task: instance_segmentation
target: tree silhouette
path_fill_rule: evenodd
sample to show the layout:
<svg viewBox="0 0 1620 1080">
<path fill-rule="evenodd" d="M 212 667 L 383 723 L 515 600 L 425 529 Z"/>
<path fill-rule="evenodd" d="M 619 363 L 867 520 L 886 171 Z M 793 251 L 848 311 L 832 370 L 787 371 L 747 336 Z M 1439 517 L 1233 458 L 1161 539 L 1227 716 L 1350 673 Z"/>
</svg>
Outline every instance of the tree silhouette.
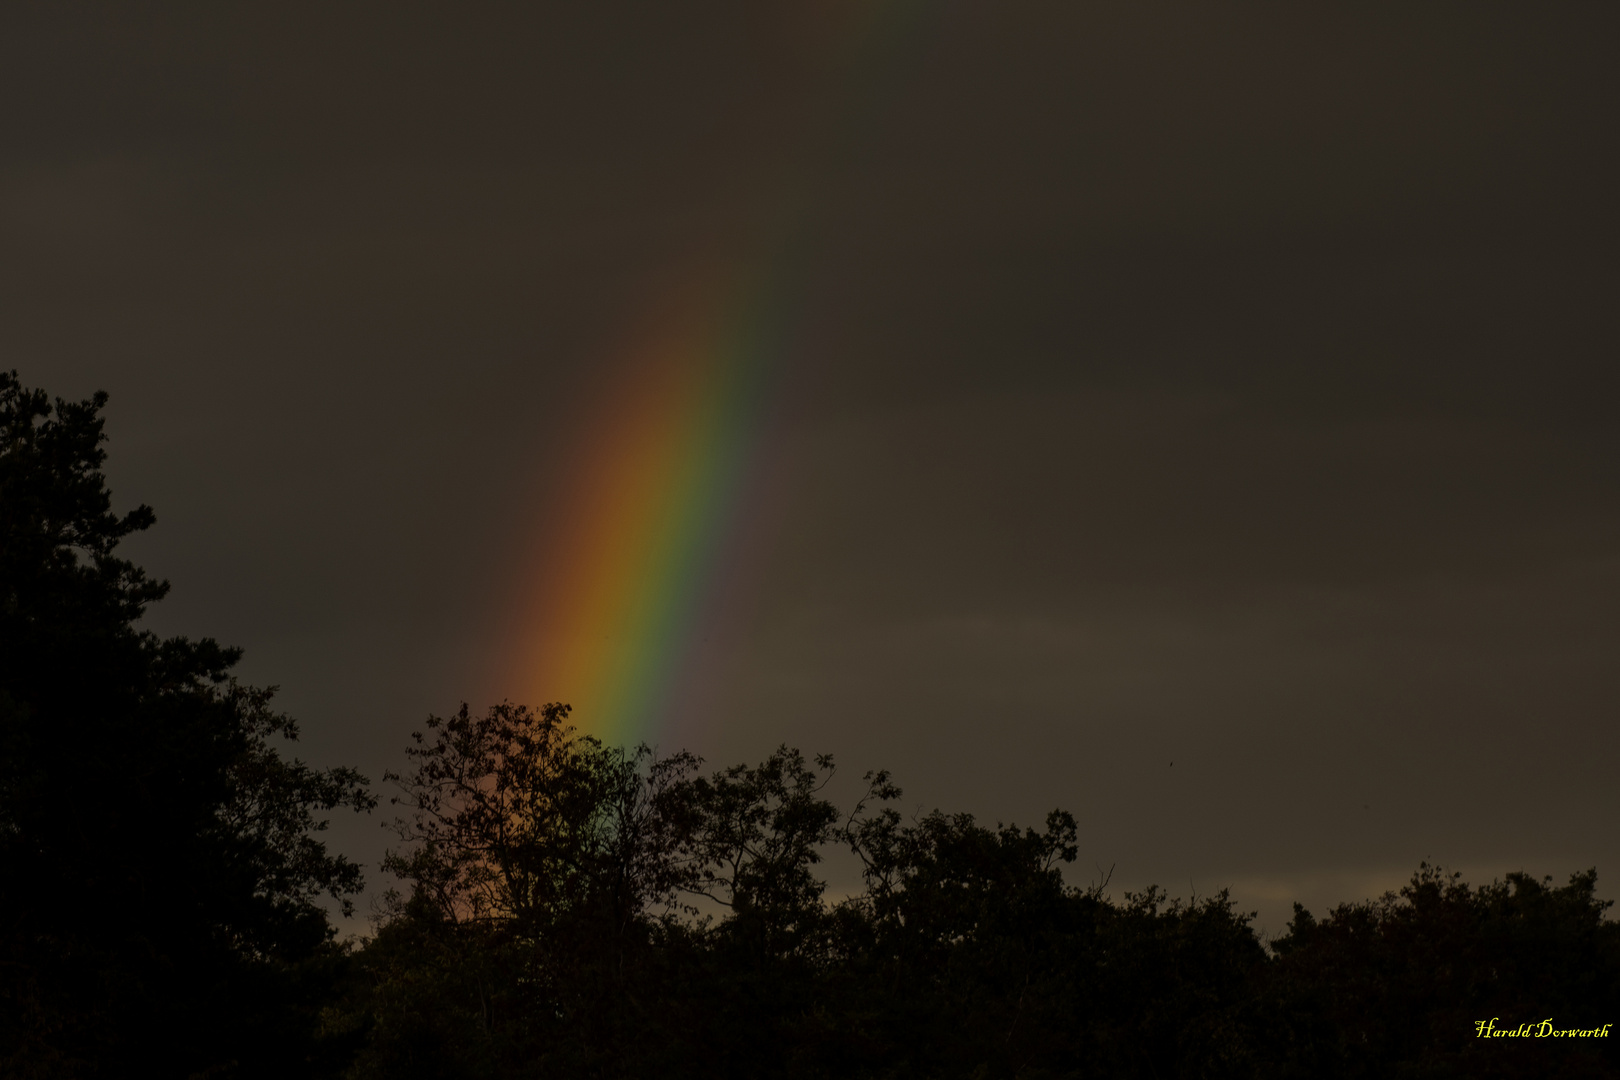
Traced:
<svg viewBox="0 0 1620 1080">
<path fill-rule="evenodd" d="M 1265 973 L 1264 992 L 1273 1009 L 1265 1048 L 1276 1076 L 1367 1077 L 1403 1074 L 1434 1076 L 1613 1076 L 1620 1072 L 1620 1051 L 1613 1039 L 1480 1039 L 1475 1022 L 1495 1019 L 1506 1030 L 1551 1017 L 1558 1028 L 1597 1028 L 1620 1017 L 1620 926 L 1602 917 L 1610 902 L 1596 899 L 1596 871 L 1573 874 L 1565 887 L 1518 872 L 1478 888 L 1425 863 L 1405 887 L 1377 899 L 1337 906 L 1319 922 L 1298 903 L 1288 933 L 1272 945 L 1280 959 Z"/>
<path fill-rule="evenodd" d="M 1081 1075 L 1103 1063 L 1107 1075 L 1244 1075 L 1245 1045 L 1234 1033 L 1263 953 L 1248 924 L 1224 894 L 1196 904 L 1168 902 L 1154 890 L 1116 907 L 1095 890 L 1066 886 L 1059 867 L 1075 858 L 1077 825 L 1071 814 L 1054 810 L 1042 830 L 981 826 L 970 815 L 932 813 L 908 822 L 892 807 L 900 791 L 886 773 L 868 773 L 866 794 L 844 815 L 823 796 L 833 761 L 781 747 L 759 764 L 704 772 L 690 754 L 656 762 L 647 750 L 610 749 L 568 727 L 566 706 L 531 710 L 503 704 L 476 718 L 466 707 L 450 718 L 430 718 L 409 749 L 417 767 L 400 783 L 401 837 L 413 845 L 387 864 L 409 884 L 364 957 L 371 987 L 351 1005 L 350 1026 L 373 1025 L 356 1076 L 922 1076 Z M 863 861 L 867 888 L 858 896 L 830 905 L 817 871 L 825 851 L 842 843 Z"/>
<path fill-rule="evenodd" d="M 74 404 L 23 388 L 13 371 L 0 377 L 0 1073 L 22 1076 L 258 1074 L 317 1070 L 312 991 L 331 971 L 330 928 L 318 898 L 327 894 L 345 904 L 361 885 L 358 868 L 316 840 L 324 810 L 373 806 L 364 778 L 351 769 L 318 770 L 281 756 L 275 743 L 296 738 L 296 724 L 270 708 L 272 691 L 238 685 L 228 674 L 241 653 L 210 640 L 160 639 L 136 624 L 169 587 L 115 554 L 120 541 L 155 521 L 147 506 L 116 516 L 102 472 L 104 392 Z"/>
<path fill-rule="evenodd" d="M 407 854 L 391 853 L 383 865 L 412 886 L 446 921 L 509 925 L 520 935 L 533 935 L 575 911 L 604 904 L 616 921 L 639 917 L 652 907 L 668 903 L 686 879 L 673 856 L 680 840 L 672 832 L 677 812 L 672 793 L 696 765 L 689 754 L 654 762 L 645 747 L 630 754 L 576 733 L 566 722 L 569 707 L 553 704 L 537 712 L 504 704 L 477 718 L 465 707 L 449 718 L 430 717 L 406 752 L 417 764 L 409 775 L 386 774 L 403 792 L 392 800 L 410 813 L 396 822 L 396 832 L 415 848 Z"/>
<path fill-rule="evenodd" d="M 477 717 L 465 706 L 449 717 L 430 717 L 407 751 L 414 768 L 388 777 L 401 791 L 392 801 L 405 810 L 395 829 L 410 848 L 390 854 L 384 863 L 409 889 L 389 896 L 390 920 L 365 955 L 371 985 L 352 1024 L 371 1024 L 370 1049 L 360 1064 L 361 1076 L 487 1074 L 541 1067 L 566 1074 L 617 1054 L 645 1022 L 636 1003 L 657 964 L 654 955 L 680 893 L 698 881 L 692 843 L 694 813 L 690 778 L 698 763 L 688 753 L 658 760 L 644 747 L 631 751 L 608 747 L 568 725 L 568 707 L 552 704 L 538 710 L 502 704 Z"/>
<path fill-rule="evenodd" d="M 409 886 L 361 957 L 368 984 L 348 1001 L 344 1024 L 370 1033 L 354 1077 L 801 1077 L 805 1078 L 1619 1076 L 1609 1044 L 1496 1046 L 1475 1041 L 1474 1020 L 1551 1012 L 1591 1025 L 1610 1015 L 1620 983 L 1620 943 L 1589 871 L 1559 889 L 1519 874 L 1473 889 L 1426 866 L 1400 894 L 1338 908 L 1319 924 L 1303 911 L 1269 953 L 1226 892 L 1182 902 L 1153 887 L 1112 900 L 1101 886 L 1071 887 L 1060 871 L 1078 855 L 1078 822 L 1056 809 L 1039 829 L 981 825 L 969 814 L 900 814 L 900 790 L 886 772 L 867 773 L 865 794 L 843 815 L 823 796 L 833 761 L 781 747 L 759 764 L 706 771 L 690 754 L 656 762 L 648 751 L 608 748 L 568 727 L 566 706 L 502 707 L 430 721 L 411 749 L 417 768 L 400 782 L 407 848 L 389 860 Z M 865 888 L 832 904 L 817 873 L 824 853 L 842 844 L 859 859 Z"/>
</svg>

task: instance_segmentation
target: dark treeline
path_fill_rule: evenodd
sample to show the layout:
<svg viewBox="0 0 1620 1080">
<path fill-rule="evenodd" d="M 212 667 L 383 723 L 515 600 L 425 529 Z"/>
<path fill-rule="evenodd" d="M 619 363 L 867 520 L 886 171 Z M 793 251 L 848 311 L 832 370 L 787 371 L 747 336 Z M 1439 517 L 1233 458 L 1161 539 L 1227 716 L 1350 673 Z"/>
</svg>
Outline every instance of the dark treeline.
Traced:
<svg viewBox="0 0 1620 1080">
<path fill-rule="evenodd" d="M 783 748 L 758 765 L 711 769 L 694 757 L 607 746 L 570 728 L 566 706 L 497 708 L 431 719 L 415 738 L 405 773 L 389 777 L 400 844 L 382 868 L 394 882 L 367 941 L 337 943 L 324 902 L 345 909 L 362 887 L 359 868 L 319 842 L 328 812 L 376 806 L 367 781 L 352 769 L 315 769 L 286 756 L 297 730 L 262 691 L 229 677 L 238 654 L 209 640 L 158 639 L 137 624 L 168 587 L 114 554 L 120 539 L 152 524 L 150 509 L 113 515 L 102 472 L 101 397 L 55 404 L 0 373 L 0 1077 L 1071 1077 L 1620 1077 L 1619 1036 L 1477 1036 L 1480 1020 L 1501 1031 L 1594 1029 L 1620 1018 L 1620 938 L 1588 870 L 1562 885 L 1517 873 L 1479 888 L 1425 865 L 1400 892 L 1313 916 L 1299 907 L 1285 936 L 1265 944 L 1225 893 L 1184 903 L 1153 889 L 1119 898 L 1066 883 L 1062 869 L 1077 859 L 1075 819 L 1055 810 L 1039 829 L 984 825 L 963 814 L 902 815 L 890 776 L 871 772 L 853 806 L 835 806 L 824 794 L 833 762 Z M 841 848 L 862 868 L 859 894 L 831 901 L 822 878 L 822 857 Z"/>
<path fill-rule="evenodd" d="M 1587 1029 L 1614 1015 L 1620 943 L 1586 872 L 1560 887 L 1519 874 L 1478 889 L 1427 866 L 1397 895 L 1338 908 L 1318 922 L 1303 910 L 1268 951 L 1225 893 L 1186 904 L 1153 889 L 1120 900 L 1065 884 L 1060 867 L 1076 858 L 1075 819 L 1055 810 L 1041 829 L 989 828 L 962 814 L 903 817 L 892 805 L 900 793 L 885 773 L 868 774 L 865 796 L 843 811 L 821 797 L 832 763 L 783 748 L 759 765 L 703 773 L 694 758 L 611 748 L 569 730 L 564 705 L 533 712 L 513 705 L 431 721 L 411 750 L 415 769 L 396 780 L 405 848 L 388 866 L 403 882 L 377 935 L 357 953 L 351 991 L 327 1022 L 364 1040 L 353 1076 L 1058 1077 L 1614 1075 L 1615 1057 L 1602 1039 L 1477 1038 L 1476 1019 L 1512 1028 L 1531 1020 Z M 816 871 L 822 851 L 839 844 L 859 857 L 865 880 L 860 894 L 829 905 Z"/>
</svg>

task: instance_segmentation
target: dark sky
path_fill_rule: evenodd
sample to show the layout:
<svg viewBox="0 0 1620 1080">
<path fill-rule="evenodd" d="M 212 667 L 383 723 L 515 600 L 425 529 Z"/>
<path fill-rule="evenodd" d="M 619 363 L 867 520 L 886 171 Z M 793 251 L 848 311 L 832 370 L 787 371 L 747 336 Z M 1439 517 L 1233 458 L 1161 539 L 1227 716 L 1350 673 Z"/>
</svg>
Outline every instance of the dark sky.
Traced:
<svg viewBox="0 0 1620 1080">
<path fill-rule="evenodd" d="M 175 586 L 152 625 L 246 646 L 245 678 L 280 685 L 312 758 L 382 772 L 424 715 L 515 694 L 495 665 L 535 519 L 566 485 L 583 407 L 653 290 L 697 251 L 748 246 L 789 202 L 797 215 L 791 298 L 803 330 L 771 419 L 771 514 L 726 634 L 700 644 L 703 721 L 680 733 L 714 762 L 757 759 L 781 740 L 898 774 L 909 803 L 1031 823 L 1059 804 L 1083 823 L 1079 883 L 1114 865 L 1114 884 L 1207 893 L 1226 884 L 1276 932 L 1294 898 L 1319 908 L 1393 887 L 1429 858 L 1485 881 L 1511 870 L 1619 879 L 1620 439 L 1616 285 L 1620 9 L 1611 4 L 1170 5 L 687 1 L 637 4 L 114 5 L 8 4 L 0 18 L 0 364 L 65 397 L 109 390 L 110 477 L 121 504 L 151 503 L 160 523 L 131 553 Z M 335 834 L 370 863 L 387 839 L 369 822 Z"/>
</svg>

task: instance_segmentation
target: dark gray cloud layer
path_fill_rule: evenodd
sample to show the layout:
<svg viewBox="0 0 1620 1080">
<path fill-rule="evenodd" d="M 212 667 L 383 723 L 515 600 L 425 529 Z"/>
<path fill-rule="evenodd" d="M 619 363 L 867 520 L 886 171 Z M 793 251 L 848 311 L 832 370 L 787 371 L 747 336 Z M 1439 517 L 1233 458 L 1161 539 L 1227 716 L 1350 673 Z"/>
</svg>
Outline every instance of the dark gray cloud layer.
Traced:
<svg viewBox="0 0 1620 1080">
<path fill-rule="evenodd" d="M 926 5 L 885 19 L 864 50 L 841 52 L 835 4 L 261 7 L 12 6 L 0 42 L 0 362 L 59 394 L 110 389 L 114 490 L 160 512 L 137 554 L 177 585 L 157 624 L 245 644 L 249 677 L 281 684 L 317 755 L 382 768 L 421 714 L 506 694 L 491 664 L 523 535 L 565 471 L 584 390 L 668 267 L 695 251 L 746 243 L 791 194 L 800 211 L 789 390 L 772 443 L 772 511 L 724 639 L 705 643 L 684 737 L 719 760 L 761 752 L 783 739 L 898 772 L 918 801 L 1026 820 L 1059 803 L 1082 814 L 1088 863 L 1118 864 L 1117 881 L 1235 888 L 1277 927 L 1287 898 L 1346 899 L 1391 884 L 1427 856 L 1483 874 L 1620 869 L 1612 833 L 1620 560 L 1616 386 L 1616 17 L 1606 6 L 1408 5 Z M 380 840 L 343 833 L 372 857 Z"/>
</svg>

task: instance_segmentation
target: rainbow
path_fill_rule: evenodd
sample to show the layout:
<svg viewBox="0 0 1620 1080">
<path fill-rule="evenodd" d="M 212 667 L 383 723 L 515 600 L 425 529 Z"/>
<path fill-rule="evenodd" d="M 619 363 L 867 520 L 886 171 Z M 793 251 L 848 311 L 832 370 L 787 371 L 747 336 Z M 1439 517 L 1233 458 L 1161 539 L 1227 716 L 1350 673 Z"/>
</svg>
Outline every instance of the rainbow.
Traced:
<svg viewBox="0 0 1620 1080">
<path fill-rule="evenodd" d="M 590 415 L 567 488 L 545 517 L 520 621 L 505 683 L 525 702 L 568 701 L 581 728 L 615 745 L 655 740 L 664 728 L 684 667 L 716 606 L 718 586 L 738 559 L 735 541 L 739 514 L 763 479 L 762 441 L 793 330 L 787 302 L 797 227 L 772 228 L 750 255 L 685 267 L 642 311 L 639 334 L 604 366 L 610 374 Z M 822 35 L 829 64 L 841 71 L 841 119 L 821 134 L 808 159 L 835 157 L 855 99 L 873 68 L 877 43 L 891 38 L 896 18 L 919 6 L 890 0 L 857 0 L 840 11 L 836 31 Z M 807 180 L 782 184 L 781 206 L 803 205 Z"/>
<path fill-rule="evenodd" d="M 607 742 L 626 743 L 649 738 L 688 650 L 686 645 L 722 570 L 731 524 L 744 491 L 758 473 L 755 453 L 770 397 L 775 320 L 767 280 L 739 281 L 736 268 L 689 272 L 613 368 L 566 492 L 558 502 L 562 512 L 549 515 L 538 583 L 530 595 L 538 626 L 523 633 L 518 682 L 533 700 L 566 700 L 575 706 L 575 722 Z"/>
</svg>

